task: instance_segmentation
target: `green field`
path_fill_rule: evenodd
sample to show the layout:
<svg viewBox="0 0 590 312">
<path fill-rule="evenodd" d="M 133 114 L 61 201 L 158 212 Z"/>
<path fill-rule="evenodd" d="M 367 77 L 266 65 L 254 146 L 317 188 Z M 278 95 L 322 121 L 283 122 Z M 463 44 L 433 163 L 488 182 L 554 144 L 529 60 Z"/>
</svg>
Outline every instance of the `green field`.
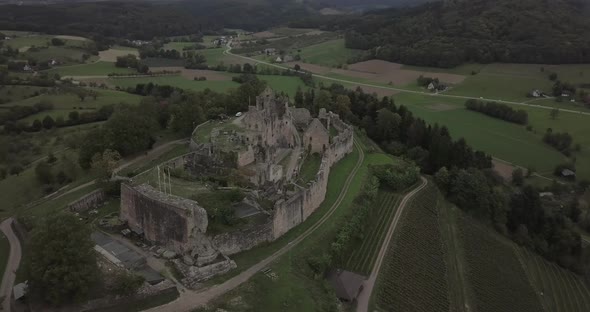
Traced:
<svg viewBox="0 0 590 312">
<path fill-rule="evenodd" d="M 87 54 L 89 57 L 86 62 L 92 62 L 97 61 L 98 57 L 89 55 L 87 51 L 77 48 L 65 46 L 61 47 L 51 46 L 46 49 L 40 49 L 37 51 L 33 51 L 29 50 L 21 55 L 25 58 L 32 58 L 41 61 L 53 60 L 57 61 L 60 65 L 64 65 L 84 63 L 85 61 L 83 55 Z"/>
<path fill-rule="evenodd" d="M 113 78 L 109 79 L 109 83 L 119 87 L 126 88 L 132 87 L 133 88 L 138 84 L 146 84 L 151 82 L 160 85 L 169 85 L 180 88 L 196 91 L 201 91 L 207 89 L 207 88 L 217 92 L 225 92 L 232 88 L 238 88 L 239 84 L 230 80 L 231 81 L 193 81 L 180 76 L 165 76 L 163 77 L 149 77 L 127 78 Z"/>
<path fill-rule="evenodd" d="M 198 53 L 202 54 L 205 58 L 208 65 L 214 66 L 219 64 L 223 62 L 225 47 L 220 47 L 222 48 L 210 48 L 202 50 L 199 50 Z"/>
<path fill-rule="evenodd" d="M 15 37 L 9 40 L 5 41 L 5 44 L 13 48 L 20 49 L 25 47 L 38 46 L 51 46 L 51 39 L 55 37 L 50 35 L 22 35 L 24 36 Z M 61 39 L 65 41 L 65 46 L 78 47 L 82 46 L 87 42 L 79 40 Z"/>
<path fill-rule="evenodd" d="M 176 50 L 180 52 L 181 53 L 183 52 L 183 48 L 191 46 L 193 46 L 197 43 L 195 42 L 168 42 L 170 43 L 166 43 L 163 47 L 164 50 Z"/>
<path fill-rule="evenodd" d="M 336 39 L 302 48 L 300 53 L 302 62 L 317 64 L 331 67 L 335 67 L 341 65 L 346 64 L 349 59 L 362 53 L 362 51 L 349 49 L 344 46 L 344 39 Z"/>
<path fill-rule="evenodd" d="M 410 94 L 400 94 L 394 96 L 396 103 L 405 105 L 415 114 L 431 124 L 437 123 L 448 127 L 452 136 L 456 139 L 463 137 L 475 148 L 489 153 L 496 157 L 518 164 L 524 167 L 531 165 L 541 171 L 551 171 L 554 166 L 564 161 L 565 157 L 541 141 L 541 134 L 536 134 L 528 131 L 522 126 L 495 119 L 482 114 L 466 110 L 463 106 L 464 100 L 458 99 L 452 99 Z M 528 116 L 535 129 L 537 122 L 535 116 Z M 448 105 L 448 109 L 444 110 L 436 109 L 438 104 Z M 540 113 L 549 115 L 549 110 L 539 110 Z M 544 132 L 545 128 L 538 125 L 538 131 Z M 543 155 L 543 157 L 536 157 L 536 155 Z M 541 121 L 537 124 L 545 123 Z"/>
<path fill-rule="evenodd" d="M 138 104 L 142 97 L 137 95 L 119 91 L 112 90 L 92 89 L 98 93 L 96 100 L 91 97 L 87 97 L 82 102 L 78 96 L 70 93 L 58 94 L 43 94 L 39 96 L 28 98 L 24 100 L 12 102 L 6 105 L 15 106 L 31 106 L 42 101 L 48 101 L 52 103 L 55 110 L 76 109 L 97 109 L 106 105 L 122 103 L 133 104 Z"/>
<path fill-rule="evenodd" d="M 100 61 L 95 63 L 75 65 L 59 67 L 46 71 L 50 74 L 54 74 L 56 73 L 62 76 L 106 76 L 112 73 L 123 74 L 130 73 L 137 73 L 137 71 L 133 69 L 116 67 L 114 63 L 108 62 L 104 62 Z"/>
<path fill-rule="evenodd" d="M 308 88 L 303 82 L 300 78 L 293 76 L 258 75 L 259 79 L 266 81 L 268 85 L 276 92 L 285 92 L 290 98 L 294 98 L 295 95 L 298 88 L 305 90 Z"/>
<path fill-rule="evenodd" d="M 523 266 L 527 274 L 529 279 L 537 293 L 545 310 L 554 312 L 561 311 L 577 311 L 581 312 L 586 311 L 590 305 L 590 291 L 587 284 L 579 276 L 556 265 L 547 261 L 543 258 L 524 248 L 514 247 L 520 259 L 524 262 Z"/>
<path fill-rule="evenodd" d="M 500 237 L 489 229 L 483 227 L 467 217 L 461 217 L 458 223 L 464 247 L 467 276 L 470 286 L 473 291 L 475 308 L 480 312 L 511 311 L 543 311 L 539 301 L 515 253 L 511 242 Z"/>
<path fill-rule="evenodd" d="M 10 249 L 10 245 L 7 239 L 1 231 L 0 234 L 0 280 L 2 280 L 3 274 L 4 274 L 7 263 L 9 257 Z"/>
<path fill-rule="evenodd" d="M 486 99 L 500 100 L 521 102 L 531 100 L 526 96 L 531 90 L 538 89 L 549 93 L 553 84 L 549 79 L 523 76 L 515 76 L 482 73 L 472 76 L 468 76 L 464 82 L 456 86 L 451 90 L 447 94 L 463 95 L 477 97 L 482 97 Z"/>
<path fill-rule="evenodd" d="M 390 192 L 381 190 L 373 208 L 370 213 L 369 227 L 361 245 L 354 249 L 346 263 L 345 268 L 351 271 L 356 272 L 365 276 L 369 276 L 371 272 L 377 256 L 390 225 L 392 219 L 399 207 L 402 197 L 397 194 Z"/>
<path fill-rule="evenodd" d="M 0 88 L 0 103 L 5 103 L 23 100 L 32 97 L 37 93 L 47 90 L 48 89 L 44 87 L 30 86 L 10 86 L 2 85 Z"/>
<path fill-rule="evenodd" d="M 441 232 L 438 222 L 439 199 L 440 195 L 436 187 L 431 183 L 413 197 L 404 211 L 394 237 L 389 246 L 373 292 L 372 305 L 376 311 L 450 311 L 449 288 Z"/>
</svg>

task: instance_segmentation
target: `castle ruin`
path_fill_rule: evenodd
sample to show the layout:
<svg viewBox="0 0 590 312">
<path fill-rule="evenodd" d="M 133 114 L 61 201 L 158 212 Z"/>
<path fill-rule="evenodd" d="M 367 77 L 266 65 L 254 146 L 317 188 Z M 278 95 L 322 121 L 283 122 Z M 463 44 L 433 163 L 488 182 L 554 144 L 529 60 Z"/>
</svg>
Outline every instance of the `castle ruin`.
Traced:
<svg viewBox="0 0 590 312">
<path fill-rule="evenodd" d="M 290 107 L 287 99 L 276 95 L 268 88 L 256 100 L 256 104 L 241 116 L 223 121 L 211 121 L 195 129 L 188 154 L 169 160 L 150 171 L 133 178 L 133 182 L 121 185 L 121 220 L 126 221 L 130 229 L 142 235 L 147 240 L 182 255 L 182 258 L 174 260 L 178 267 L 187 277 L 183 282 L 190 286 L 236 267 L 228 256 L 276 239 L 307 219 L 323 202 L 326 195 L 330 168 L 353 149 L 353 128 L 341 120 L 338 115 L 322 109 L 315 119 L 307 109 Z M 236 225 L 222 224 L 221 219 L 225 215 L 219 211 L 233 210 L 228 213 L 238 220 Z M 172 186 L 172 175 L 185 178 L 178 185 Z M 236 191 L 241 194 L 234 203 L 227 200 Z M 315 174 L 306 180 L 302 175 L 312 169 Z M 319 159 L 319 165 L 314 167 L 313 158 Z"/>
</svg>

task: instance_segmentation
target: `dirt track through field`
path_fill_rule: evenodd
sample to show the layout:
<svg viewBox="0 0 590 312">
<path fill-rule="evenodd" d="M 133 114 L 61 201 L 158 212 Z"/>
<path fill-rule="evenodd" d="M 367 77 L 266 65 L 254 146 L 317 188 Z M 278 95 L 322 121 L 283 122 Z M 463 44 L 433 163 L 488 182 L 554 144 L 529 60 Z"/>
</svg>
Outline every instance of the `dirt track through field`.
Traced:
<svg viewBox="0 0 590 312">
<path fill-rule="evenodd" d="M 190 311 L 206 304 L 212 300 L 222 295 L 244 283 L 254 275 L 284 254 L 296 246 L 322 226 L 333 214 L 343 201 L 353 180 L 364 161 L 364 152 L 358 143 L 355 138 L 354 145 L 359 154 L 359 157 L 355 166 L 348 176 L 344 185 L 337 199 L 325 214 L 312 226 L 299 236 L 268 257 L 264 259 L 232 278 L 223 283 L 202 290 L 182 292 L 178 299 L 170 303 L 147 310 L 151 312 L 186 311 Z"/>
<path fill-rule="evenodd" d="M 427 186 L 428 182 L 424 177 L 420 177 L 422 184 L 404 197 L 391 223 L 385 239 L 382 244 L 378 255 L 370 275 L 363 285 L 363 289 L 357 299 L 357 312 L 369 312 L 369 301 L 375 285 L 376 280 L 380 270 L 389 245 L 407 203 L 419 192 Z"/>
</svg>

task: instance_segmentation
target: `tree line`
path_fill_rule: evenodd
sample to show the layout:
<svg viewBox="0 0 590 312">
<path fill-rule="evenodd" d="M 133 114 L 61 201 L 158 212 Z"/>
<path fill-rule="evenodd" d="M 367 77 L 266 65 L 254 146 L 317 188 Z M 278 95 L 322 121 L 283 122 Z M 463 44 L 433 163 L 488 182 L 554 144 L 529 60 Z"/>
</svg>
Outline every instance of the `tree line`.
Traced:
<svg viewBox="0 0 590 312">
<path fill-rule="evenodd" d="M 492 117 L 504 120 L 510 122 L 519 124 L 524 125 L 528 124 L 528 113 L 524 110 L 516 110 L 509 106 L 505 104 L 494 102 L 485 102 L 473 99 L 471 99 L 466 101 L 465 106 L 468 110 L 479 112 Z"/>
</svg>

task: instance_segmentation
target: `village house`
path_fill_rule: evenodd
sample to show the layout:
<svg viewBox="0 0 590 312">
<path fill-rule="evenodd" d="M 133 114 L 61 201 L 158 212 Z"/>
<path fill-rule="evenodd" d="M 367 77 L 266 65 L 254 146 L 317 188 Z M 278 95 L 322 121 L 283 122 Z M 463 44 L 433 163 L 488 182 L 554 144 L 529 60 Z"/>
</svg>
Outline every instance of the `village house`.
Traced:
<svg viewBox="0 0 590 312">
<path fill-rule="evenodd" d="M 32 67 L 28 64 L 27 64 L 23 67 L 23 71 L 32 71 Z"/>
<path fill-rule="evenodd" d="M 268 56 L 275 55 L 276 53 L 276 49 L 274 48 L 267 48 L 263 50 L 263 53 L 267 55 Z"/>
<path fill-rule="evenodd" d="M 530 93 L 531 96 L 537 98 L 543 96 L 543 92 L 537 89 L 533 90 Z"/>
</svg>

